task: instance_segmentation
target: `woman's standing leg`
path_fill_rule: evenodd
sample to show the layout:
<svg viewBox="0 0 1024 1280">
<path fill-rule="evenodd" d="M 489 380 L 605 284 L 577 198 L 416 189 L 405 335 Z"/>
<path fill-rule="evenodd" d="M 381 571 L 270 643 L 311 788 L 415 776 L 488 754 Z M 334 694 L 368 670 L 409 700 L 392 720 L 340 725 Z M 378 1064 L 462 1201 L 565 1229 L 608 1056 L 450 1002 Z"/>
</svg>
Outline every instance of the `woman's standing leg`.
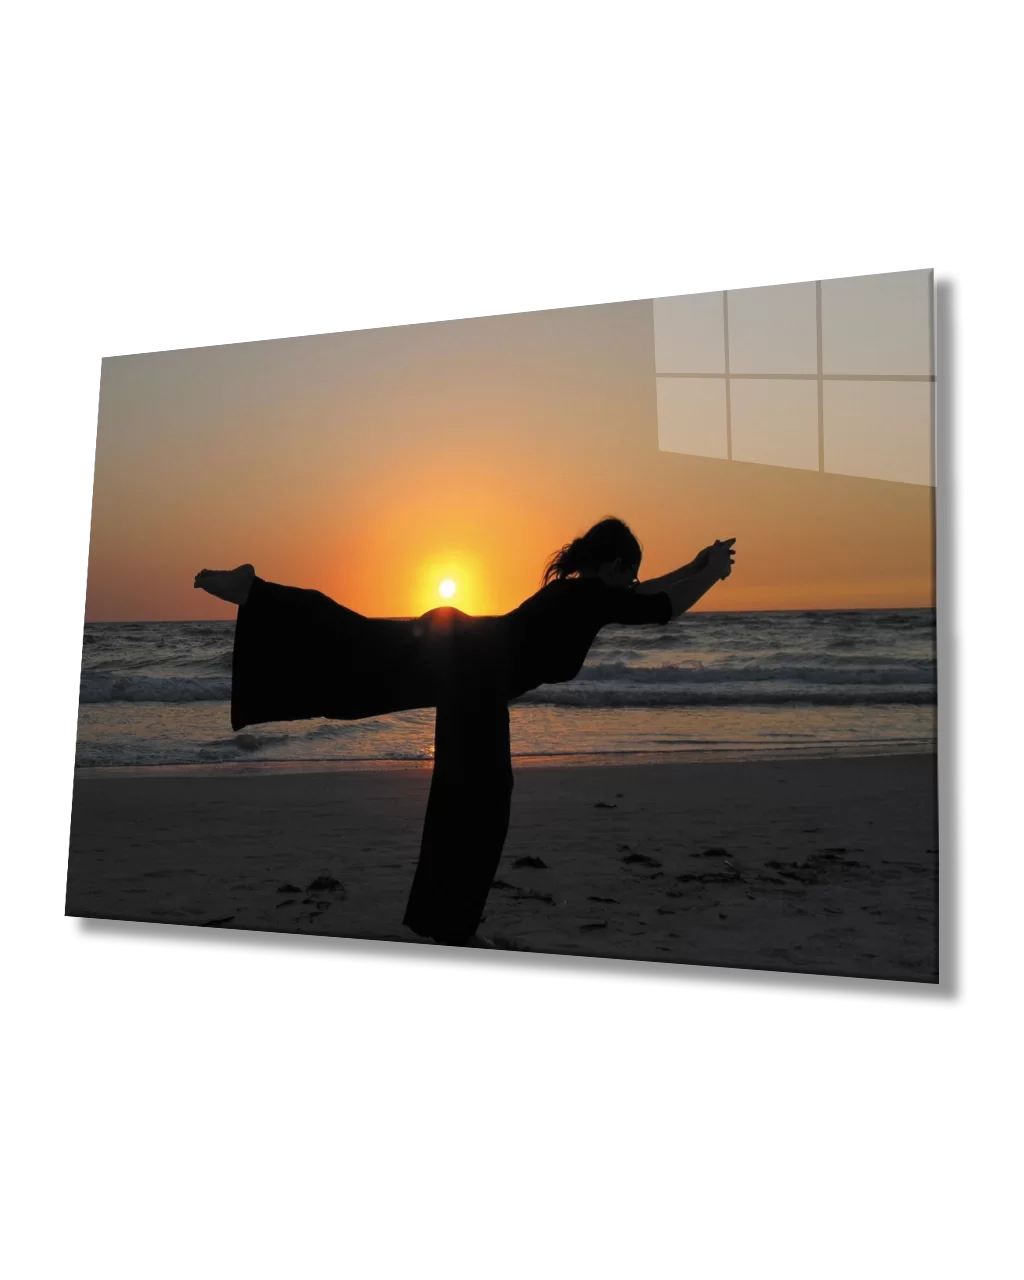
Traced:
<svg viewBox="0 0 1024 1280">
<path fill-rule="evenodd" d="M 511 763 L 508 704 L 501 676 L 500 646 L 490 642 L 471 655 L 463 651 L 439 697 L 436 713 L 434 767 L 422 836 L 420 855 L 403 923 L 418 934 L 451 944 L 463 943 L 475 933 L 500 860 L 508 830 L 514 781 Z"/>
</svg>

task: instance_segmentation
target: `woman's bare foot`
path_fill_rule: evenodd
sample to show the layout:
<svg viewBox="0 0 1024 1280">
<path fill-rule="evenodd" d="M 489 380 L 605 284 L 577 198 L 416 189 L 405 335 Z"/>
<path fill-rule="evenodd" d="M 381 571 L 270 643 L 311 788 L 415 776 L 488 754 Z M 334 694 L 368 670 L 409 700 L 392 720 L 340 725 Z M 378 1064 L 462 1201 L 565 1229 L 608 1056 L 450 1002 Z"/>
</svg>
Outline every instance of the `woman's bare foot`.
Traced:
<svg viewBox="0 0 1024 1280">
<path fill-rule="evenodd" d="M 232 570 L 217 571 L 204 569 L 197 574 L 194 580 L 194 588 L 200 588 L 221 599 L 240 606 L 245 603 L 255 577 L 255 571 L 252 564 L 244 564 Z"/>
</svg>

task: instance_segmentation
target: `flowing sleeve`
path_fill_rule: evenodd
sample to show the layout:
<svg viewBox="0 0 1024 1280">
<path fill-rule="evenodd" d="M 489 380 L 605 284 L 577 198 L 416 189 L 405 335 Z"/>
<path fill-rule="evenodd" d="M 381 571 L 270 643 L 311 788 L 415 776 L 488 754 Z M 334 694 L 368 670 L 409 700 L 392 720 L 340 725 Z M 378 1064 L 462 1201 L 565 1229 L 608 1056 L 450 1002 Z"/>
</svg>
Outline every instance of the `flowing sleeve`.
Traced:
<svg viewBox="0 0 1024 1280">
<path fill-rule="evenodd" d="M 611 587 L 602 583 L 602 591 L 599 601 L 602 623 L 645 624 L 655 623 L 663 625 L 670 621 L 672 612 L 671 598 L 663 591 L 647 593 L 630 588 Z"/>
</svg>

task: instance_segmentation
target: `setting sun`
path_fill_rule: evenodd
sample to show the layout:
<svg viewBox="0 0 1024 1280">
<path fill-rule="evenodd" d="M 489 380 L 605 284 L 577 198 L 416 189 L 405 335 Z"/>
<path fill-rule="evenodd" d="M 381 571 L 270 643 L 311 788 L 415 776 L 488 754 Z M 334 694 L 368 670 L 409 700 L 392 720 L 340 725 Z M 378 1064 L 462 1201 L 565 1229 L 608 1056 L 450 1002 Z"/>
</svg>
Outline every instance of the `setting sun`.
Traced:
<svg viewBox="0 0 1024 1280">
<path fill-rule="evenodd" d="M 456 593 L 456 583 L 451 579 L 446 577 L 439 585 L 438 589 L 441 596 L 447 599 L 451 598 Z"/>
</svg>

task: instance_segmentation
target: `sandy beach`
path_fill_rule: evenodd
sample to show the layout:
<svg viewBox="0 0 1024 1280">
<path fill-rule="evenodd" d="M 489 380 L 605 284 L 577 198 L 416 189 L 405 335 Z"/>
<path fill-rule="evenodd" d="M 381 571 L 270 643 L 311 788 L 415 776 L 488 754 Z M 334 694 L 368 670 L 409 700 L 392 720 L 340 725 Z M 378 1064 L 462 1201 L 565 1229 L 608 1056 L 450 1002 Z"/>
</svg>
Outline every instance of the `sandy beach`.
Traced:
<svg viewBox="0 0 1024 1280">
<path fill-rule="evenodd" d="M 510 832 L 481 930 L 530 951 L 933 982 L 938 981 L 938 877 L 935 756 L 909 756 L 517 767 Z M 198 774 L 162 771 L 143 776 L 115 776 L 109 771 L 82 771 L 76 776 L 71 827 L 67 915 L 418 942 L 400 923 L 415 865 L 430 776 L 425 768 Z"/>
</svg>

